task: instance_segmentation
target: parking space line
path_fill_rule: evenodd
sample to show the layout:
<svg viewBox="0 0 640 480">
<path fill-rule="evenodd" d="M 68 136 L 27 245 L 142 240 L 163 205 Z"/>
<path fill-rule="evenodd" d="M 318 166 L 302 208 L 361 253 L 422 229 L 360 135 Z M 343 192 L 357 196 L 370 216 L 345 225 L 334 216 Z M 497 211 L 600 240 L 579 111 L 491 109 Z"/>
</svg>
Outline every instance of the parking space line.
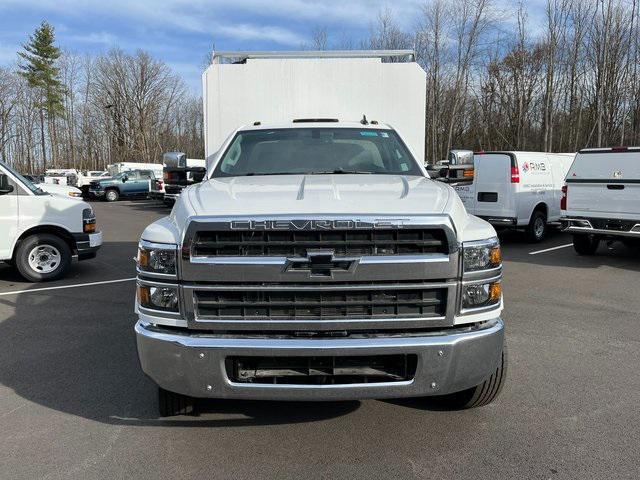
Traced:
<svg viewBox="0 0 640 480">
<path fill-rule="evenodd" d="M 80 284 L 67 285 L 30 289 L 19 290 L 8 292 L 0 292 L 0 296 L 16 295 L 18 294 L 29 293 L 72 288 L 107 284 L 127 282 L 136 280 L 136 277 L 129 278 L 86 283 Z"/>
<path fill-rule="evenodd" d="M 572 242 L 571 244 L 567 244 L 549 248 L 537 251 L 535 251 L 529 252 L 529 255 L 534 255 L 543 253 L 556 250 L 573 246 Z"/>
</svg>

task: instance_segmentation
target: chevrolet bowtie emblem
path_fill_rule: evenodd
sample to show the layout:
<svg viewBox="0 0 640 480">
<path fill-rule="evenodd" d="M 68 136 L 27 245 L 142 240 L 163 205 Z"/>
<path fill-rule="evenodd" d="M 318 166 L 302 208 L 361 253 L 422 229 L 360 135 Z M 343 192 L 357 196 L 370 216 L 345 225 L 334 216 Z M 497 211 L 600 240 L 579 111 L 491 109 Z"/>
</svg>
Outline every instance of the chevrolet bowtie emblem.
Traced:
<svg viewBox="0 0 640 480">
<path fill-rule="evenodd" d="M 334 274 L 339 272 L 346 273 L 353 273 L 359 258 L 335 257 L 333 249 L 320 249 L 314 250 L 308 249 L 305 257 L 288 258 L 285 268 L 286 272 L 308 272 L 309 276 L 318 277 L 333 277 Z"/>
</svg>

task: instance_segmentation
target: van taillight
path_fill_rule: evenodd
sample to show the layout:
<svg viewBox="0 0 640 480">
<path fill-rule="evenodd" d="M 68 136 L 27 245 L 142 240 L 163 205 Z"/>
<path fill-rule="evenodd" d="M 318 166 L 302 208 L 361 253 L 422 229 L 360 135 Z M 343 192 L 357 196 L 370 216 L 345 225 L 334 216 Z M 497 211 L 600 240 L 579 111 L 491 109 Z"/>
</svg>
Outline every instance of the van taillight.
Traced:
<svg viewBox="0 0 640 480">
<path fill-rule="evenodd" d="M 567 206 L 568 188 L 565 184 L 561 189 L 562 195 L 560 205 L 561 210 L 567 210 Z"/>
<path fill-rule="evenodd" d="M 519 172 L 518 168 L 516 166 L 512 166 L 511 169 L 511 183 L 520 183 L 520 179 Z"/>
</svg>

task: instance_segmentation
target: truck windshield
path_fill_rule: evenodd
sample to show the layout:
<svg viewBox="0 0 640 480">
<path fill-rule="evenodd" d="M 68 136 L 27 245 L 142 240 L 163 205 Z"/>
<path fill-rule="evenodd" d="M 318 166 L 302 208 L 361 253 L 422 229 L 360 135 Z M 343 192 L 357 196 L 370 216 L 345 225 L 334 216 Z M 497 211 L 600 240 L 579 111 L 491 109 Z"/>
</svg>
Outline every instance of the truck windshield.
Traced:
<svg viewBox="0 0 640 480">
<path fill-rule="evenodd" d="M 14 169 L 10 167 L 4 162 L 0 161 L 0 171 L 5 170 L 12 174 L 24 187 L 32 192 L 37 195 L 45 195 L 48 194 L 39 187 L 19 173 Z"/>
<path fill-rule="evenodd" d="M 255 175 L 318 174 L 391 174 L 423 176 L 418 164 L 395 132 L 391 130 L 359 128 L 289 128 L 243 131 L 238 133 L 216 167 L 212 177 L 246 176 Z"/>
</svg>

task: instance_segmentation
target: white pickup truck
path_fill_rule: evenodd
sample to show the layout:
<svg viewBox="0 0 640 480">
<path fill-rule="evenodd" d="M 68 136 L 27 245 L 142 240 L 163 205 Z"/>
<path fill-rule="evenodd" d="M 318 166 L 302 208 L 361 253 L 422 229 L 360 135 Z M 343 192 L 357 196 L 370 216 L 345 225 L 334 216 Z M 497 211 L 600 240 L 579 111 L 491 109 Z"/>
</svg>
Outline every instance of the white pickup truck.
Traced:
<svg viewBox="0 0 640 480">
<path fill-rule="evenodd" d="M 423 396 L 435 396 L 456 409 L 480 406 L 493 401 L 503 385 L 505 370 L 501 293 L 502 263 L 499 243 L 492 225 L 468 214 L 453 188 L 430 179 L 397 132 L 387 125 L 326 120 L 245 126 L 232 133 L 212 159 L 204 182 L 185 188 L 169 216 L 150 224 L 141 235 L 137 260 L 136 334 L 139 358 L 144 372 L 158 384 L 161 416 L 192 413 L 194 397 L 301 400 L 329 400 Z"/>
<path fill-rule="evenodd" d="M 583 255 L 591 255 L 595 253 L 602 240 L 620 240 L 630 246 L 637 247 L 640 243 L 640 147 L 619 147 L 611 148 L 584 149 L 577 154 L 566 178 L 561 207 L 563 214 L 562 221 L 567 231 L 573 234 L 573 244 L 577 253 Z"/>
<path fill-rule="evenodd" d="M 25 279 L 35 282 L 59 279 L 68 269 L 74 255 L 80 260 L 93 258 L 102 243 L 102 233 L 96 230 L 96 219 L 91 206 L 77 198 L 45 192 L 4 163 L 0 161 L 0 252 L 0 260 L 15 266 Z"/>
</svg>

